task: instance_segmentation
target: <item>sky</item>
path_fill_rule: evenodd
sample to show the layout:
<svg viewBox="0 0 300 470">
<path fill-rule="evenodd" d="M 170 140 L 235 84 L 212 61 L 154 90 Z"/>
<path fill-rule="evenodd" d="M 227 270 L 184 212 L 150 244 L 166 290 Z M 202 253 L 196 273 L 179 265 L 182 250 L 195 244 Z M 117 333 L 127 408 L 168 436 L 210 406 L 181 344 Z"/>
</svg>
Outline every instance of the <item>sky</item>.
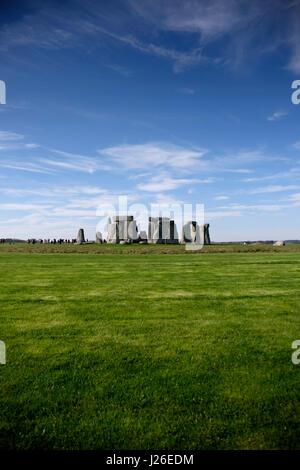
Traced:
<svg viewBox="0 0 300 470">
<path fill-rule="evenodd" d="M 0 78 L 6 85 L 6 104 L 0 104 L 0 238 L 75 238 L 79 228 L 83 227 L 87 238 L 94 239 L 96 228 L 108 205 L 117 206 L 119 196 L 127 196 L 129 206 L 159 204 L 165 207 L 204 204 L 205 220 L 209 224 L 212 241 L 300 239 L 300 105 L 292 103 L 292 82 L 300 78 L 300 0 L 168 0 L 52 1 L 2 0 L 0 4 Z M 135 214 L 141 230 L 147 228 L 145 213 Z"/>
</svg>

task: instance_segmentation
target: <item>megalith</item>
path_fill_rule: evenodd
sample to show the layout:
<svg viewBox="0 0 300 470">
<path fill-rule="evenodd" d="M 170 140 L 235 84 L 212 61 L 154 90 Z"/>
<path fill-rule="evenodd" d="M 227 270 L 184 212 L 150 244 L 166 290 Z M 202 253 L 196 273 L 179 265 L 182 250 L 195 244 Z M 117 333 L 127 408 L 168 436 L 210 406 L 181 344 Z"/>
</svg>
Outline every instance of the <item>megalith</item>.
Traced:
<svg viewBox="0 0 300 470">
<path fill-rule="evenodd" d="M 114 216 L 112 222 L 110 218 L 108 220 L 108 228 L 107 243 L 118 243 L 122 242 L 131 243 L 138 241 L 138 233 L 136 221 L 135 221 L 133 216 Z"/>
<path fill-rule="evenodd" d="M 179 243 L 177 230 L 176 226 L 175 221 L 169 218 L 165 217 L 149 217 L 148 230 L 148 242 L 158 244 L 174 244 Z"/>
<path fill-rule="evenodd" d="M 211 244 L 209 230 L 209 226 L 211 225 L 207 224 L 205 224 L 203 225 L 204 231 L 204 245 L 209 245 Z"/>
<path fill-rule="evenodd" d="M 77 239 L 77 244 L 81 244 L 85 243 L 84 230 L 85 229 L 80 228 L 78 232 Z"/>
<path fill-rule="evenodd" d="M 103 243 L 102 234 L 101 232 L 97 231 L 96 233 L 95 242 L 98 243 L 102 244 Z"/>
<path fill-rule="evenodd" d="M 209 224 L 200 225 L 195 221 L 189 221 L 183 226 L 182 230 L 182 234 L 181 243 L 192 243 L 204 245 L 208 245 L 212 242 L 210 242 L 209 228 Z"/>
</svg>

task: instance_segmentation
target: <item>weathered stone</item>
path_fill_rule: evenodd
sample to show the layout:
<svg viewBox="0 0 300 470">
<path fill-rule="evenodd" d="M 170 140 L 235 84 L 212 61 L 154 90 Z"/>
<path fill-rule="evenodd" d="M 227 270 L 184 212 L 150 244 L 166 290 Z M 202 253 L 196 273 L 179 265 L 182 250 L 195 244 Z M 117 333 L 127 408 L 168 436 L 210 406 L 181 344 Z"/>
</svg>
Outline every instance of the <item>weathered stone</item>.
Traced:
<svg viewBox="0 0 300 470">
<path fill-rule="evenodd" d="M 165 244 L 173 244 L 179 243 L 178 238 L 178 234 L 175 222 L 169 218 L 165 217 L 149 217 L 148 232 L 148 243 Z"/>
<path fill-rule="evenodd" d="M 107 224 L 108 226 L 108 230 L 107 243 L 119 243 L 124 240 L 127 244 L 128 243 L 138 242 L 138 232 L 136 223 L 133 216 L 114 216 L 112 223 L 109 217 Z"/>
<path fill-rule="evenodd" d="M 81 244 L 85 243 L 84 230 L 85 229 L 80 228 L 82 229 L 79 229 L 77 237 L 77 244 Z"/>
<path fill-rule="evenodd" d="M 103 243 L 102 234 L 102 233 L 97 231 L 96 234 L 96 243 L 100 243 L 101 244 Z"/>
<path fill-rule="evenodd" d="M 196 221 L 189 221 L 183 226 L 182 231 L 182 237 L 181 239 L 182 243 L 200 243 L 200 239 L 199 226 Z"/>
<path fill-rule="evenodd" d="M 204 224 L 204 245 L 209 245 L 211 244 L 209 232 L 209 224 Z"/>
<path fill-rule="evenodd" d="M 118 232 L 118 224 L 114 223 L 111 223 L 111 219 L 109 218 L 107 223 L 108 229 L 107 239 L 107 243 L 118 243 L 119 239 Z"/>
<path fill-rule="evenodd" d="M 195 243 L 203 245 L 208 245 L 212 242 L 210 242 L 209 229 L 209 224 L 206 224 L 199 226 L 196 221 L 189 221 L 183 226 L 182 231 L 182 236 L 181 243 Z"/>
<path fill-rule="evenodd" d="M 146 231 L 141 230 L 139 236 L 140 243 L 147 242 L 147 235 Z"/>
</svg>

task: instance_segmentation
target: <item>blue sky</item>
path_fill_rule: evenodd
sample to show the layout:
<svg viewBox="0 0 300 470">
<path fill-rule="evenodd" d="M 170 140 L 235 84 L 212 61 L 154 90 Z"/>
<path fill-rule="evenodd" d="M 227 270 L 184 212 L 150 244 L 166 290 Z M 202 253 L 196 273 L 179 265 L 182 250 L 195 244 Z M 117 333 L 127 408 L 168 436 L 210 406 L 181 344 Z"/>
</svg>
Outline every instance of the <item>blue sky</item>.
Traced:
<svg viewBox="0 0 300 470">
<path fill-rule="evenodd" d="M 116 202 L 119 195 L 127 195 L 130 203 L 205 204 L 205 220 L 211 224 L 211 238 L 215 241 L 269 239 L 300 239 L 299 211 L 300 207 L 300 105 L 291 104 L 292 82 L 300 78 L 300 1 L 260 0 L 184 0 L 69 1 L 24 1 L 2 1 L 0 8 L 0 80 L 5 81 L 7 90 L 6 105 L 0 104 L 0 237 L 75 237 L 79 227 L 84 227 L 88 238 L 94 238 L 100 207 Z"/>
</svg>

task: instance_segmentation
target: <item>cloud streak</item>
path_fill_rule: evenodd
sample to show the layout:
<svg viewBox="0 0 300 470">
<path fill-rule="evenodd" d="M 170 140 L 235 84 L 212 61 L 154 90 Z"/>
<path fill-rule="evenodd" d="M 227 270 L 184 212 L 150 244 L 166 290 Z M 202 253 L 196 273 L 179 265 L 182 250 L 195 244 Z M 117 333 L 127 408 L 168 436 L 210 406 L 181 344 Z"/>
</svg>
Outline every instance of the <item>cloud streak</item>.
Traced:
<svg viewBox="0 0 300 470">
<path fill-rule="evenodd" d="M 157 167 L 164 165 L 165 166 L 179 169 L 190 168 L 197 164 L 206 152 L 206 150 L 198 150 L 188 149 L 170 144 L 166 143 L 146 143 L 144 144 L 138 144 L 130 145 L 126 144 L 102 149 L 98 149 L 98 153 L 107 157 L 124 168 L 131 169 L 141 169 Z"/>
<path fill-rule="evenodd" d="M 181 72 L 186 68 L 204 63 L 219 64 L 236 64 L 246 52 L 249 60 L 251 48 L 255 50 L 256 56 L 260 53 L 273 52 L 276 46 L 284 46 L 289 48 L 290 54 L 287 67 L 296 72 L 300 71 L 299 38 L 299 3 L 292 0 L 243 0 L 200 0 L 161 0 L 151 1 L 125 0 L 120 7 L 121 21 L 112 12 L 110 2 L 101 2 L 91 1 L 81 2 L 74 0 L 63 5 L 59 9 L 40 2 L 37 7 L 17 21 L 2 25 L 0 32 L 0 50 L 7 52 L 18 48 L 27 47 L 51 50 L 70 48 L 82 49 L 87 46 L 96 48 L 106 46 L 109 39 L 112 46 L 116 43 L 129 47 L 141 53 L 168 60 L 172 63 L 175 73 Z M 169 46 L 169 42 L 165 43 L 163 39 L 167 35 L 184 35 L 187 40 L 184 49 Z M 275 23 L 277 34 L 270 35 L 270 40 L 257 49 L 257 42 L 262 34 L 268 32 L 272 19 Z M 119 65 L 109 64 L 107 66 L 126 76 L 131 75 L 127 68 Z M 213 55 L 210 45 L 216 46 Z M 281 32 L 282 39 L 278 40 L 278 32 Z M 282 23 L 275 22 L 279 16 Z"/>
</svg>

